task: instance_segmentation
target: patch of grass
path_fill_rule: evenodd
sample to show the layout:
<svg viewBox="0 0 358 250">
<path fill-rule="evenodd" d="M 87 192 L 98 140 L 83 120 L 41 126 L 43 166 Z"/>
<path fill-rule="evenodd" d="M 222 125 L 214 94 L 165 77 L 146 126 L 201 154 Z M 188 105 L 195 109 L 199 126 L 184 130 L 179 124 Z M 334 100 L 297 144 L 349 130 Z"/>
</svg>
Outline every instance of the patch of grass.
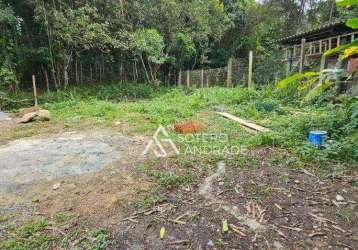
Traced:
<svg viewBox="0 0 358 250">
<path fill-rule="evenodd" d="M 259 194 L 260 198 L 264 200 L 267 199 L 274 197 L 276 192 L 275 191 L 272 187 L 268 186 L 268 187 L 263 188 L 259 190 Z"/>
<path fill-rule="evenodd" d="M 82 246 L 84 249 L 97 250 L 102 250 L 107 249 L 112 242 L 107 231 L 103 229 L 96 229 L 92 231 L 91 230 L 89 237 L 87 237 L 85 241 L 82 242 Z"/>
<path fill-rule="evenodd" d="M 103 229 L 93 229 L 89 230 L 81 224 L 68 224 L 73 215 L 66 213 L 59 213 L 55 216 L 53 222 L 45 218 L 35 220 L 31 220 L 20 226 L 18 226 L 13 224 L 5 228 L 3 242 L 0 243 L 0 249 L 11 250 L 17 249 L 21 250 L 34 249 L 52 249 L 60 246 L 64 249 L 85 249 L 102 250 L 106 249 L 112 242 L 107 231 Z"/>
<path fill-rule="evenodd" d="M 342 219 L 348 223 L 352 223 L 352 222 L 356 225 L 358 224 L 358 220 L 357 205 L 352 204 L 350 205 L 345 207 L 339 208 L 338 213 L 338 214 Z"/>
<path fill-rule="evenodd" d="M 61 213 L 57 213 L 54 217 L 54 221 L 58 224 L 63 224 L 68 222 L 73 218 L 73 214 L 72 214 L 68 212 L 59 212 Z"/>
<path fill-rule="evenodd" d="M 178 185 L 183 183 L 187 183 L 191 181 L 189 176 L 184 176 L 178 175 L 174 173 L 161 171 L 155 171 L 150 173 L 150 175 L 154 177 L 160 185 L 166 188 L 170 188 Z"/>
<path fill-rule="evenodd" d="M 147 191 L 144 193 L 139 192 L 138 191 L 136 200 L 134 202 L 134 206 L 139 209 L 144 210 L 152 207 L 165 201 L 165 194 L 164 196 L 165 191 L 166 190 L 159 186 L 155 188 L 154 188 L 148 193 Z"/>
<path fill-rule="evenodd" d="M 8 219 L 6 216 L 2 215 L 0 215 L 0 223 L 6 222 Z"/>
<path fill-rule="evenodd" d="M 48 221 L 44 219 L 37 221 L 31 221 L 27 223 L 23 226 L 15 230 L 12 237 L 4 242 L 2 246 L 3 249 L 49 249 L 52 243 L 55 239 L 55 237 L 51 235 L 43 232 L 48 225 Z"/>
</svg>

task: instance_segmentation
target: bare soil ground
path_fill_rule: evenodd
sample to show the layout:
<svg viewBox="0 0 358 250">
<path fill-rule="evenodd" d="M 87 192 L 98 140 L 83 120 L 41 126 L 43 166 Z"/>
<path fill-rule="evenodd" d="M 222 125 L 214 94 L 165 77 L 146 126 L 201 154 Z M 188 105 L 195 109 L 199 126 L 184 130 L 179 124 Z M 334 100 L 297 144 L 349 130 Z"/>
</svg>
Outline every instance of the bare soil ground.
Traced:
<svg viewBox="0 0 358 250">
<path fill-rule="evenodd" d="M 197 176 L 195 182 L 169 187 L 159 194 L 162 198 L 149 207 L 140 209 L 136 204 L 138 200 L 150 197 L 157 186 L 155 178 L 137 169 L 148 161 L 140 156 L 146 145 L 146 138 L 137 137 L 129 138 L 107 131 L 94 130 L 89 132 L 84 131 L 41 136 L 8 142 L 0 147 L 0 200 L 1 214 L 7 218 L 7 222 L 0 222 L 0 238 L 4 228 L 9 221 L 22 222 L 33 216 L 53 217 L 60 212 L 71 212 L 78 217 L 63 228 L 58 229 L 60 233 L 66 233 L 76 228 L 82 220 L 90 225 L 108 229 L 113 240 L 109 249 L 358 249 L 358 181 L 356 172 L 348 172 L 338 177 L 322 175 L 321 171 L 310 169 L 290 169 L 285 163 L 272 160 L 285 153 L 273 148 L 264 148 L 247 151 L 245 157 L 250 160 L 239 164 L 235 161 L 207 162 L 207 169 L 192 162 L 190 168 L 179 164 L 177 159 L 170 158 L 152 162 L 154 168 L 164 173 L 173 172 L 185 174 L 189 170 Z M 160 238 L 160 228 L 165 228 L 164 238 Z M 228 230 L 223 227 L 227 220 Z"/>
<path fill-rule="evenodd" d="M 241 169 L 231 165 L 226 165 L 226 171 L 219 170 L 206 178 L 201 180 L 201 184 L 189 189 L 170 190 L 166 195 L 166 202 L 148 210 L 143 214 L 133 213 L 120 227 L 116 226 L 114 229 L 117 240 L 114 248 L 123 249 L 358 249 L 358 211 L 357 206 L 358 196 L 356 175 L 342 177 L 338 179 L 330 177 L 319 177 L 312 172 L 304 169 L 289 169 L 282 166 L 269 164 L 268 159 L 270 154 L 275 154 L 275 150 L 265 149 L 250 151 L 251 155 L 260 159 L 260 165 L 256 168 L 247 168 Z M 165 227 L 167 234 L 163 240 L 158 239 L 161 227 Z M 228 232 L 223 231 L 223 223 L 227 219 L 229 227 Z M 341 195 L 344 200 L 339 197 L 337 202 L 337 195 Z"/>
<path fill-rule="evenodd" d="M 126 205 L 131 202 L 137 189 L 148 189 L 152 183 L 144 176 L 138 176 L 134 169 L 143 160 L 138 157 L 143 149 L 143 141 L 140 137 L 132 139 L 116 134 L 111 134 L 106 131 L 97 131 L 64 133 L 54 135 L 23 139 L 12 141 L 0 147 L 0 204 L 2 215 L 19 220 L 25 219 L 33 215 L 39 215 L 52 216 L 59 212 L 70 211 L 78 215 L 106 224 L 104 220 L 108 218 L 108 214 L 115 213 L 118 217 L 123 211 L 115 211 L 117 205 Z M 137 182 L 140 177 L 141 182 Z"/>
</svg>

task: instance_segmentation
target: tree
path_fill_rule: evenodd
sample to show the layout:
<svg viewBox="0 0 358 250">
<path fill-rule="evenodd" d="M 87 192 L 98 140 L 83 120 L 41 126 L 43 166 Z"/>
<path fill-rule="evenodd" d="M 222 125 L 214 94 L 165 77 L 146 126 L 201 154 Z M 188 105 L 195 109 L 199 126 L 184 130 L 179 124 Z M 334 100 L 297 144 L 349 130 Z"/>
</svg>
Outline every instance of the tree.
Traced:
<svg viewBox="0 0 358 250">
<path fill-rule="evenodd" d="M 139 30 L 134 33 L 133 46 L 139 56 L 146 74 L 148 81 L 153 81 L 153 82 L 157 80 L 157 73 L 161 65 L 162 65 L 167 61 L 168 57 L 164 54 L 164 50 L 165 46 L 164 39 L 158 31 L 154 29 L 142 29 L 144 30 Z M 149 78 L 148 70 L 145 63 L 145 58 L 149 69 L 150 76 Z"/>
<path fill-rule="evenodd" d="M 15 89 L 19 81 L 17 74 L 17 65 L 16 61 L 18 60 L 16 48 L 17 44 L 17 40 L 21 33 L 21 25 L 22 19 L 16 16 L 12 8 L 6 5 L 0 0 L 0 46 L 1 50 L 0 55 L 0 89 Z"/>
</svg>

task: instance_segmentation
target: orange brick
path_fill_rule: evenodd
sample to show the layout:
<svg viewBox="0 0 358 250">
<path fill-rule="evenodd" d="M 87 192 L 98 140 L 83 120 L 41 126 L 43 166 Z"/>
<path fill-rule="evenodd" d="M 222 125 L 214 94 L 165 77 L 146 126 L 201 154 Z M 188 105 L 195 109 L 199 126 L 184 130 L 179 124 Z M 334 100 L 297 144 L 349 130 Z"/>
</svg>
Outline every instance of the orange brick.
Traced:
<svg viewBox="0 0 358 250">
<path fill-rule="evenodd" d="M 206 126 L 202 124 L 197 122 L 196 122 L 191 121 L 187 122 L 179 124 L 175 124 L 174 126 L 175 130 L 177 133 L 186 134 L 198 133 L 199 132 L 206 128 Z"/>
</svg>

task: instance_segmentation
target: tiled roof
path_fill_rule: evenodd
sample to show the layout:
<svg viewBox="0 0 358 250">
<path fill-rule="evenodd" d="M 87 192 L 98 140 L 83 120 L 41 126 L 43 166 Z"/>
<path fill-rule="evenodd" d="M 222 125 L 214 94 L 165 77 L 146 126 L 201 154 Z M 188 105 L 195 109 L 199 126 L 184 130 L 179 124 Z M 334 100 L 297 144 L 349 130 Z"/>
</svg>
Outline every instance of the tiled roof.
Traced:
<svg viewBox="0 0 358 250">
<path fill-rule="evenodd" d="M 305 31 L 297 33 L 298 34 L 293 35 L 278 39 L 277 42 L 282 43 L 288 43 L 288 42 L 303 38 L 304 38 L 307 36 L 315 34 L 332 29 L 333 28 L 346 27 L 344 21 L 338 21 L 331 23 L 327 23 L 318 27 Z"/>
</svg>

